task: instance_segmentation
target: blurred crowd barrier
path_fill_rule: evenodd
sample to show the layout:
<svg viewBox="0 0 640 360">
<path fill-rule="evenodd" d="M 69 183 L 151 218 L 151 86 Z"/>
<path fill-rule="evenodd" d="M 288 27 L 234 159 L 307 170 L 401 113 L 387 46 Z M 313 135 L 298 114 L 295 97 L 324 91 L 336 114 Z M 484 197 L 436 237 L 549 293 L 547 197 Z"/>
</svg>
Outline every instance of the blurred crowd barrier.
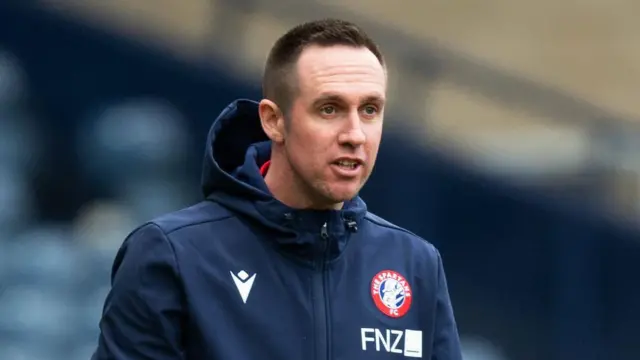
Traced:
<svg viewBox="0 0 640 360">
<path fill-rule="evenodd" d="M 637 182 L 640 139 L 635 122 L 640 112 L 631 95 L 638 84 L 639 63 L 633 58 L 635 21 L 605 22 L 608 6 L 591 1 L 569 18 L 569 8 L 546 1 L 539 3 L 492 1 L 479 5 L 466 1 L 438 5 L 408 1 L 402 7 L 378 0 L 339 2 L 165 0 L 59 1 L 29 1 L 0 4 L 0 359 L 87 359 L 94 347 L 101 308 L 108 287 L 111 262 L 125 235 L 141 222 L 199 200 L 199 172 L 205 137 L 212 120 L 228 102 L 238 97 L 259 98 L 259 76 L 265 55 L 275 38 L 300 19 L 333 15 L 359 20 L 379 38 L 391 64 L 392 107 L 387 116 L 387 130 L 375 174 L 363 194 L 372 211 L 433 241 L 443 254 L 463 338 L 466 360 L 601 359 L 639 359 L 640 288 L 635 286 L 640 260 Z M 594 56 L 579 52 L 590 44 Z"/>
</svg>

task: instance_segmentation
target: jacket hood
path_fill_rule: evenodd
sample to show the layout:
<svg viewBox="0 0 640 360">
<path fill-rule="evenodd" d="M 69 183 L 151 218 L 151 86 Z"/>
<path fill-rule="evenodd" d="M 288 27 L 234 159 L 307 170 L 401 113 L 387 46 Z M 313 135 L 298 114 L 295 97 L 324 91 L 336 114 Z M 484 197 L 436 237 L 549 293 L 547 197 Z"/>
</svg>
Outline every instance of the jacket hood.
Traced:
<svg viewBox="0 0 640 360">
<path fill-rule="evenodd" d="M 258 113 L 258 102 L 240 98 L 228 105 L 219 115 L 210 128 L 206 145 L 201 182 L 203 195 L 208 199 L 214 200 L 236 212 L 255 220 L 271 229 L 293 235 L 303 231 L 318 231 L 326 222 L 332 232 L 357 231 L 357 226 L 366 214 L 366 204 L 358 197 L 346 202 L 342 210 L 325 210 L 293 209 L 283 204 L 272 196 L 260 172 L 260 167 L 270 159 L 271 143 L 262 128 Z"/>
</svg>

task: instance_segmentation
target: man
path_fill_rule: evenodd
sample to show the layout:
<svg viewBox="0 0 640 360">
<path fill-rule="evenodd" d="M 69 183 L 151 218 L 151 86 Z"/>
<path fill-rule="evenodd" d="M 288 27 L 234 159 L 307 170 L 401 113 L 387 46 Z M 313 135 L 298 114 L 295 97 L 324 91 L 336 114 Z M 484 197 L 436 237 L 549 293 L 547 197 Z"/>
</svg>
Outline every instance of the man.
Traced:
<svg viewBox="0 0 640 360">
<path fill-rule="evenodd" d="M 406 357 L 445 360 L 461 360 L 458 335 L 439 253 L 430 243 L 368 212 L 358 194 L 373 169 L 381 138 L 387 79 L 384 59 L 374 42 L 357 26 L 340 20 L 323 20 L 296 26 L 276 42 L 269 55 L 263 79 L 264 98 L 259 104 L 248 100 L 236 100 L 221 113 L 212 126 L 206 149 L 202 178 L 203 202 L 144 224 L 129 235 L 117 255 L 113 266 L 112 287 L 104 307 L 99 344 L 93 359 L 183 359 L 212 360 L 389 359 Z"/>
</svg>

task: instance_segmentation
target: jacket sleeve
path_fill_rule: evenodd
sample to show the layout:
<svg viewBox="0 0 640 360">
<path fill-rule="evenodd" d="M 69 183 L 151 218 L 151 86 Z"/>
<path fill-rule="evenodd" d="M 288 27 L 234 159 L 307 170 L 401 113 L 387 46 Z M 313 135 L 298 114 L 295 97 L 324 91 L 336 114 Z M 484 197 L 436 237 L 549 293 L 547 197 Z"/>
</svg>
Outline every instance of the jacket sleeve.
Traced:
<svg viewBox="0 0 640 360">
<path fill-rule="evenodd" d="M 436 316 L 432 360 L 462 360 L 462 353 L 457 326 L 451 302 L 445 273 L 440 253 L 436 249 L 437 255 L 438 287 L 436 303 Z"/>
<path fill-rule="evenodd" d="M 136 360 L 140 359 L 171 360 L 183 359 L 182 346 L 183 293 L 180 286 L 179 273 L 173 249 L 165 234 L 157 225 L 147 224 L 130 233 L 117 253 L 113 266 L 111 280 L 111 289 L 106 298 L 100 323 L 100 333 L 97 348 L 91 360 Z"/>
</svg>

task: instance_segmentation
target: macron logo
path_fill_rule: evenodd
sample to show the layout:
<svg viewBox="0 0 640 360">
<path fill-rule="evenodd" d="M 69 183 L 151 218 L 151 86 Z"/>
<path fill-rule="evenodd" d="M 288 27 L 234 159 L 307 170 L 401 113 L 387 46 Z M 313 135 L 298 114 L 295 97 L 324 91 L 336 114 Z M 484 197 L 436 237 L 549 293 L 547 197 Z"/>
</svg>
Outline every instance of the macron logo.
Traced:
<svg viewBox="0 0 640 360">
<path fill-rule="evenodd" d="M 237 289 L 238 290 L 243 301 L 246 305 L 247 300 L 257 274 L 253 274 L 251 277 L 243 270 L 236 275 L 232 272 L 230 272 Z"/>
</svg>

